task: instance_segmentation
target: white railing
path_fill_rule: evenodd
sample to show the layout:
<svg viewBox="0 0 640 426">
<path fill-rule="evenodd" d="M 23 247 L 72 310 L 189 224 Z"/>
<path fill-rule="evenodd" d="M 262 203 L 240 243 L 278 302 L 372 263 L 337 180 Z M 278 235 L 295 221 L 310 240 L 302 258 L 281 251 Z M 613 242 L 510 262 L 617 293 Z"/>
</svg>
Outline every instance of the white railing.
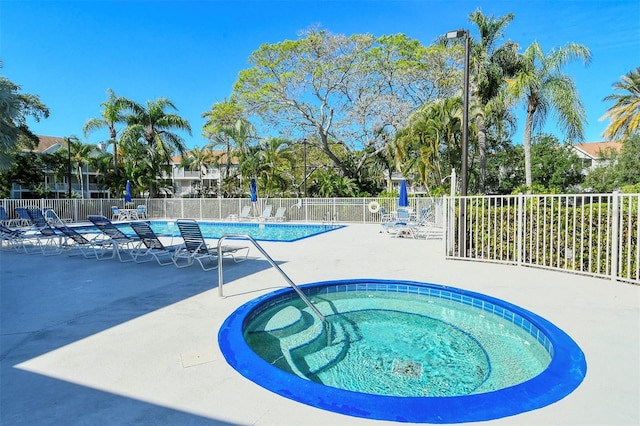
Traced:
<svg viewBox="0 0 640 426">
<path fill-rule="evenodd" d="M 308 198 L 304 199 L 282 198 L 259 199 L 255 204 L 247 198 L 181 198 L 133 199 L 131 206 L 146 205 L 148 217 L 152 219 L 166 219 L 189 218 L 204 220 L 228 220 L 233 214 L 237 216 L 244 206 L 252 206 L 252 216 L 259 216 L 267 205 L 272 205 L 274 213 L 279 207 L 286 207 L 285 217 L 287 221 L 300 222 L 323 222 L 327 221 L 345 223 L 380 223 L 384 212 L 389 212 L 397 208 L 397 198 Z M 3 199 L 1 204 L 11 217 L 16 217 L 15 208 L 29 206 L 54 209 L 60 218 L 75 222 L 84 222 L 89 214 L 101 214 L 111 218 L 111 206 L 125 207 L 123 200 L 93 199 Z M 440 226 L 444 217 L 442 211 L 443 199 L 410 197 L 410 207 L 417 212 L 430 207 L 436 212 L 436 220 Z M 373 201 L 382 207 L 378 212 L 369 207 Z"/>
<path fill-rule="evenodd" d="M 448 200 L 445 244 L 447 257 L 454 258 L 507 263 L 555 269 L 640 284 L 640 194 L 614 194 L 488 196 L 472 197 L 456 197 Z"/>
</svg>

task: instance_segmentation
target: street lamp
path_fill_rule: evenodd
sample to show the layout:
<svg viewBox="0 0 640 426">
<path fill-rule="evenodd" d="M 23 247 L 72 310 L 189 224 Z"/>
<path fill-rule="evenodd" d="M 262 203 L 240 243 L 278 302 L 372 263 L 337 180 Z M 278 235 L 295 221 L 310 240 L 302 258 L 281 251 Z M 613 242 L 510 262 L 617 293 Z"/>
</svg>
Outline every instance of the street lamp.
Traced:
<svg viewBox="0 0 640 426">
<path fill-rule="evenodd" d="M 461 29 L 452 31 L 446 33 L 446 39 L 452 39 L 464 37 L 465 41 L 464 79 L 463 88 L 463 123 L 462 146 L 461 183 L 461 196 L 467 196 L 468 164 L 468 121 L 469 99 L 469 61 L 470 39 L 468 30 Z"/>
<path fill-rule="evenodd" d="M 67 172 L 68 184 L 68 198 L 71 199 L 72 197 L 71 175 L 71 142 L 70 138 L 65 138 L 66 143 L 67 141 L 68 161 L 68 168 Z"/>
<path fill-rule="evenodd" d="M 304 161 L 304 181 L 303 179 L 304 187 L 304 197 L 306 200 L 307 196 L 307 140 L 306 137 L 303 141 L 303 145 L 304 149 L 303 153 Z"/>
<path fill-rule="evenodd" d="M 466 257 L 467 253 L 466 246 L 466 204 L 468 172 L 468 120 L 469 98 L 469 58 L 470 42 L 469 31 L 464 29 L 451 31 L 446 34 L 446 39 L 452 39 L 464 37 L 465 41 L 464 76 L 463 91 L 463 119 L 461 165 L 461 189 L 460 210 L 459 233 L 459 253 L 462 257 Z"/>
</svg>

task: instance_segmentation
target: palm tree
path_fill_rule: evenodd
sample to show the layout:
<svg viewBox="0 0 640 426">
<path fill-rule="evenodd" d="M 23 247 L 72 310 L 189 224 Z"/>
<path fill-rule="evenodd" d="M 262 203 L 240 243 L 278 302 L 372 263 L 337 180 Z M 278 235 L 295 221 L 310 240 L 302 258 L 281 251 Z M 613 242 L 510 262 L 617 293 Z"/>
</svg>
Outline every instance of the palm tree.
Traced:
<svg viewBox="0 0 640 426">
<path fill-rule="evenodd" d="M 514 77 L 508 80 L 508 91 L 511 98 L 514 102 L 522 101 L 527 108 L 524 134 L 525 178 L 526 186 L 530 188 L 532 184 L 531 171 L 531 139 L 533 131 L 543 126 L 548 114 L 552 110 L 556 111 L 558 120 L 568 139 L 575 140 L 583 140 L 583 124 L 586 119 L 584 107 L 580 99 L 573 80 L 567 75 L 561 72 L 561 68 L 570 61 L 576 59 L 582 59 L 586 65 L 592 57 L 588 48 L 580 44 L 570 43 L 545 55 L 538 42 L 534 42 L 519 56 L 519 67 Z"/>
<path fill-rule="evenodd" d="M 260 164 L 259 175 L 268 194 L 279 190 L 283 194 L 291 181 L 291 177 L 286 175 L 293 169 L 293 165 L 295 161 L 293 152 L 289 141 L 284 139 L 272 137 L 261 142 Z"/>
<path fill-rule="evenodd" d="M 19 93 L 22 88 L 4 77 L 0 76 L 0 170 L 8 170 L 13 163 L 14 158 L 11 153 L 22 147 L 32 148 L 38 145 L 39 141 L 38 137 L 29 130 L 27 123 L 29 115 L 38 122 L 42 118 L 49 118 L 49 109 L 42 103 L 37 95 Z M 0 60 L 0 69 L 3 64 Z"/>
<path fill-rule="evenodd" d="M 176 110 L 175 106 L 169 99 L 161 97 L 154 101 L 147 101 L 146 107 L 130 100 L 127 107 L 130 112 L 126 117 L 127 126 L 122 133 L 122 140 L 129 144 L 131 148 L 139 141 L 145 144 L 148 152 L 148 158 L 152 158 L 154 162 L 152 169 L 157 169 L 170 165 L 172 155 L 177 151 L 183 155 L 186 149 L 183 138 L 174 132 L 174 130 L 182 130 L 191 135 L 191 128 L 188 121 L 176 114 L 164 112 L 168 108 Z M 155 196 L 156 178 L 148 181 L 150 198 Z"/>
<path fill-rule="evenodd" d="M 504 29 L 510 24 L 514 17 L 513 12 L 498 18 L 486 16 L 478 9 L 470 15 L 470 20 L 477 25 L 480 36 L 478 42 L 473 41 L 471 51 L 471 66 L 473 79 L 471 85 L 471 97 L 479 101 L 481 113 L 477 115 L 476 121 L 478 132 L 477 136 L 478 140 L 479 172 L 478 190 L 483 193 L 485 189 L 487 137 L 487 121 L 485 117 L 492 110 L 486 106 L 498 97 L 499 92 L 504 84 L 504 78 L 512 73 L 518 45 L 510 40 L 501 45 L 497 46 L 498 39 L 502 37 Z"/>
<path fill-rule="evenodd" d="M 101 118 L 91 118 L 84 124 L 83 131 L 86 138 L 93 131 L 103 128 L 107 128 L 109 132 L 109 143 L 113 144 L 113 161 L 114 175 L 118 175 L 117 137 L 116 124 L 125 122 L 125 117 L 124 112 L 128 107 L 131 101 L 123 97 L 116 97 L 112 89 L 107 89 L 108 96 L 108 100 L 102 103 L 103 109 L 101 113 Z"/>
<path fill-rule="evenodd" d="M 94 145 L 82 143 L 77 137 L 73 136 L 65 139 L 67 143 L 67 154 L 70 159 L 70 166 L 76 170 L 76 177 L 80 185 L 81 194 L 83 199 L 85 194 L 84 187 L 84 183 L 82 170 L 90 161 L 90 155 L 95 148 Z"/>
<path fill-rule="evenodd" d="M 203 180 L 204 168 L 213 164 L 215 160 L 211 151 L 206 149 L 193 148 L 189 153 L 182 157 L 181 166 L 199 172 L 200 189 L 201 195 L 204 194 L 204 184 Z"/>
<path fill-rule="evenodd" d="M 615 101 L 614 105 L 610 107 L 601 119 L 609 118 L 611 121 L 603 133 L 604 137 L 610 139 L 621 139 L 625 140 L 631 136 L 638 133 L 640 126 L 640 66 L 621 77 L 621 81 L 617 82 L 613 85 L 614 89 L 626 92 L 627 93 L 613 94 L 604 98 L 605 101 Z"/>
<path fill-rule="evenodd" d="M 211 110 L 203 113 L 202 117 L 207 119 L 203 127 L 203 135 L 209 139 L 209 143 L 204 147 L 212 150 L 221 147 L 223 148 L 225 155 L 221 156 L 225 166 L 221 177 L 223 182 L 228 182 L 231 173 L 232 159 L 242 151 L 246 150 L 250 140 L 255 137 L 255 129 L 251 123 L 242 116 L 243 112 L 241 107 L 235 102 L 224 101 L 213 105 Z M 230 187 L 227 192 L 232 192 Z"/>
</svg>

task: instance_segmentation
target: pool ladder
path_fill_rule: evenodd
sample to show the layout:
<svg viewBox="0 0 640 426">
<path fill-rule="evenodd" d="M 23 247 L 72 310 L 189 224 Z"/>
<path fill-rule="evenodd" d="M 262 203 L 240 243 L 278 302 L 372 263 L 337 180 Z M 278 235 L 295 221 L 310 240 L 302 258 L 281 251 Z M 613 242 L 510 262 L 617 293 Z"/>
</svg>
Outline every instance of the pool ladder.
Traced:
<svg viewBox="0 0 640 426">
<path fill-rule="evenodd" d="M 327 344 L 329 345 L 331 341 L 331 326 L 327 319 L 299 288 L 277 264 L 257 242 L 254 238 L 249 235 L 243 234 L 228 234 L 222 236 L 218 241 L 217 247 L 218 259 L 218 279 L 219 277 L 218 290 L 219 296 L 223 298 L 223 256 L 219 254 L 223 253 L 222 246 L 223 241 L 228 238 L 240 239 L 246 239 L 252 242 L 254 246 L 258 249 L 271 265 L 282 275 L 285 280 L 293 289 L 304 302 L 325 325 L 327 337 Z"/>
</svg>

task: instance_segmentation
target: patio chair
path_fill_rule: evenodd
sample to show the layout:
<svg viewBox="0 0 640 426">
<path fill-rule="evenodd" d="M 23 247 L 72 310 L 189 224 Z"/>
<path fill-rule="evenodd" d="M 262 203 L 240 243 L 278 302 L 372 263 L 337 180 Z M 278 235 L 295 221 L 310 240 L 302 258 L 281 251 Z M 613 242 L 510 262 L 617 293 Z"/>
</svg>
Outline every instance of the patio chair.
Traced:
<svg viewBox="0 0 640 426">
<path fill-rule="evenodd" d="M 131 222 L 130 225 L 141 241 L 143 246 L 134 251 L 134 259 L 136 263 L 143 263 L 154 259 L 162 266 L 174 263 L 174 256 L 184 245 L 180 244 L 165 246 L 147 222 Z"/>
<path fill-rule="evenodd" d="M 79 233 L 73 228 L 67 226 L 67 225 L 63 223 L 61 224 L 54 224 L 55 228 L 64 236 L 61 245 L 61 249 L 64 250 L 70 249 L 71 250 L 76 249 L 86 258 L 94 257 L 99 260 L 105 258 L 105 252 L 110 251 L 113 258 L 114 242 L 108 239 L 100 239 L 99 235 L 92 238 L 88 238 L 84 235 Z"/>
<path fill-rule="evenodd" d="M 118 207 L 116 206 L 111 206 L 112 213 L 112 217 L 111 220 L 119 220 L 120 218 L 120 212 Z"/>
<path fill-rule="evenodd" d="M 190 266 L 196 260 L 205 271 L 217 268 L 218 264 L 218 257 L 217 246 L 208 246 L 203 236 L 199 225 L 195 220 L 189 219 L 178 219 L 177 223 L 179 230 L 184 242 L 184 247 L 176 252 L 174 256 L 174 264 L 180 268 Z M 227 255 L 231 256 L 236 263 L 246 260 L 250 248 L 246 246 L 235 246 L 227 245 L 221 247 L 223 256 Z M 205 266 L 205 262 L 212 262 L 212 266 Z M 184 259 L 184 263 L 179 261 Z M 243 252 L 244 254 L 240 257 Z"/>
<path fill-rule="evenodd" d="M 426 237 L 434 223 L 433 221 L 431 207 L 422 210 L 420 217 L 414 221 L 398 221 L 381 224 L 392 237 L 404 237 L 417 238 Z"/>
<path fill-rule="evenodd" d="M 71 221 L 70 219 L 68 220 L 64 220 L 59 217 L 56 213 L 54 209 L 50 208 L 44 208 L 43 210 L 43 214 L 46 220 L 50 225 L 59 224 L 64 224 L 69 221 Z"/>
<path fill-rule="evenodd" d="M 5 208 L 2 206 L 0 206 L 0 224 L 3 225 L 8 226 L 11 221 L 11 220 L 8 215 Z"/>
<path fill-rule="evenodd" d="M 261 215 L 257 218 L 262 221 L 268 220 L 271 218 L 271 214 L 273 207 L 272 205 L 266 205 Z"/>
<path fill-rule="evenodd" d="M 134 250 L 138 248 L 141 243 L 139 239 L 130 237 L 125 234 L 119 229 L 107 218 L 101 215 L 90 215 L 86 217 L 104 234 L 104 236 L 113 242 L 113 257 L 117 256 L 121 262 L 128 262 L 134 260 Z"/>
<path fill-rule="evenodd" d="M 136 209 L 137 209 L 138 220 L 139 219 L 146 219 L 147 217 L 147 207 L 144 205 L 138 205 Z"/>
<path fill-rule="evenodd" d="M 24 230 L 16 229 L 12 229 L 0 223 L 0 248 L 8 247 L 9 248 L 21 252 L 29 253 L 31 249 L 34 249 L 34 239 L 30 238 Z"/>
<path fill-rule="evenodd" d="M 276 211 L 275 215 L 272 217 L 267 218 L 267 220 L 278 222 L 282 222 L 286 220 L 285 211 L 286 213 L 286 207 L 279 207 Z"/>
<path fill-rule="evenodd" d="M 244 206 L 238 216 L 238 220 L 247 220 L 251 219 L 250 213 L 251 213 L 252 206 Z"/>
<path fill-rule="evenodd" d="M 40 209 L 36 208 L 26 208 L 25 210 L 31 222 L 35 228 L 35 232 L 24 234 L 36 240 L 36 247 L 40 249 L 43 255 L 47 255 L 58 254 L 60 251 L 61 239 L 61 235 L 54 230 L 48 223 Z"/>
<path fill-rule="evenodd" d="M 27 212 L 27 207 L 16 207 L 15 210 L 17 218 L 11 220 L 8 226 L 12 227 L 11 226 L 23 228 L 31 227 L 33 224 Z"/>
</svg>

